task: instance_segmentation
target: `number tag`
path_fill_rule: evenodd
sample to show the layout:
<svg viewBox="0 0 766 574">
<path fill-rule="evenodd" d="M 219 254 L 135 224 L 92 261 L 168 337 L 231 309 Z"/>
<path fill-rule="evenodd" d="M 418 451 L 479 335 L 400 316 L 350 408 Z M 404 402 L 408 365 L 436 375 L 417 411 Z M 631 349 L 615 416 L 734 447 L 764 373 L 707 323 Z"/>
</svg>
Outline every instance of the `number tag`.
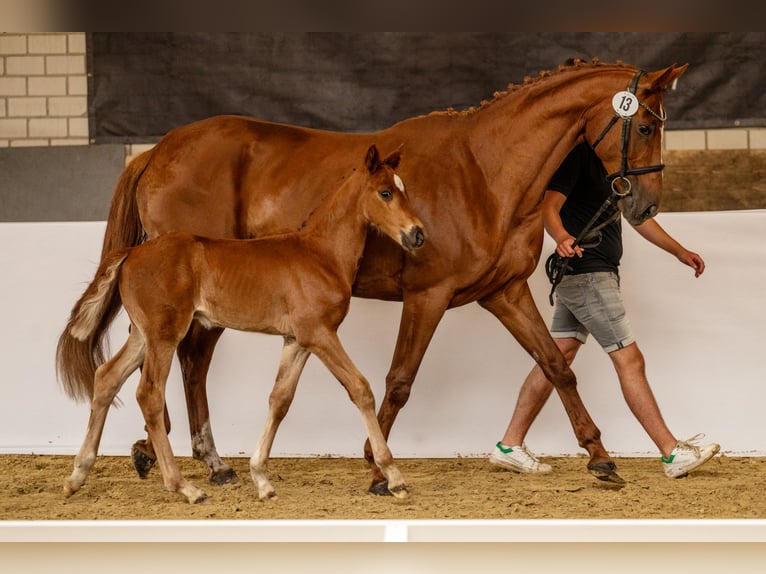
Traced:
<svg viewBox="0 0 766 574">
<path fill-rule="evenodd" d="M 631 117 L 638 111 L 639 103 L 637 97 L 632 93 L 628 91 L 622 91 L 614 94 L 612 101 L 613 108 L 617 114 L 618 114 L 622 117 Z"/>
</svg>

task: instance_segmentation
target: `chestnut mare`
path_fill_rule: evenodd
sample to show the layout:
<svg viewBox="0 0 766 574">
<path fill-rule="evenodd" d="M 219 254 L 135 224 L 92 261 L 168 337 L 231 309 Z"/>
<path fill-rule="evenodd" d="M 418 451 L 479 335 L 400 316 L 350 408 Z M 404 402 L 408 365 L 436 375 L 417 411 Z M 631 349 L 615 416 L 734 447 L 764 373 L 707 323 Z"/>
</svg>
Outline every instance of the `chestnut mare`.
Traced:
<svg viewBox="0 0 766 574">
<path fill-rule="evenodd" d="M 397 415 L 407 401 L 417 372 L 436 327 L 447 309 L 475 302 L 494 314 L 539 365 L 558 391 L 580 446 L 589 452 L 588 468 L 597 478 L 622 482 L 577 391 L 576 378 L 552 339 L 526 282 L 538 263 L 543 240 L 541 200 L 548 179 L 577 142 L 599 143 L 595 149 L 609 173 L 661 164 L 664 92 L 686 70 L 686 64 L 641 74 L 633 91 L 642 104 L 629 120 L 618 118 L 612 103 L 613 95 L 627 89 L 639 75 L 636 67 L 620 64 L 577 61 L 508 89 L 481 106 L 461 112 L 450 110 L 407 119 L 372 135 L 383 146 L 405 145 L 408 156 L 402 172 L 413 205 L 429 232 L 429 241 L 416 258 L 404 257 L 391 243 L 373 237 L 368 241 L 353 290 L 353 296 L 403 302 L 399 334 L 377 417 L 387 438 Z M 172 130 L 153 148 L 131 161 L 117 184 L 104 238 L 103 257 L 114 248 L 133 245 L 171 230 L 185 230 L 208 236 L 245 238 L 297 229 L 366 146 L 371 134 L 336 133 L 266 122 L 247 117 L 219 116 Z M 211 483 L 224 483 L 237 477 L 220 458 L 213 442 L 206 392 L 206 378 L 214 348 L 223 330 L 195 322 L 178 349 L 187 400 L 194 457 L 208 463 Z M 632 185 L 618 204 L 629 222 L 637 225 L 657 211 L 662 191 L 662 177 L 659 170 L 637 176 L 624 173 L 617 186 Z M 134 466 L 143 477 L 153 462 L 151 439 L 134 444 Z M 385 478 L 374 463 L 369 443 L 364 451 L 372 472 L 371 492 L 386 493 Z M 120 308 L 111 308 L 105 319 L 108 325 Z M 290 363 L 292 349 L 287 345 L 283 361 Z M 291 376 L 301 375 L 297 365 Z"/>
<path fill-rule="evenodd" d="M 348 312 L 354 279 L 371 225 L 410 252 L 421 247 L 424 241 L 422 225 L 412 209 L 400 178 L 393 171 L 399 160 L 398 150 L 381 162 L 375 145 L 367 151 L 364 166 L 351 175 L 334 195 L 323 194 L 324 201 L 300 231 L 267 238 L 247 240 L 211 239 L 180 232 L 167 233 L 140 246 L 115 250 L 103 258 L 95 278 L 75 306 L 59 344 L 59 376 L 70 395 L 92 397 L 91 414 L 85 439 L 63 491 L 69 497 L 81 487 L 94 463 L 108 410 L 127 377 L 143 365 L 137 396 L 167 489 L 182 494 L 193 504 L 207 498 L 202 491 L 184 479 L 174 459 L 163 420 L 164 390 L 174 353 L 194 319 L 207 327 L 226 328 L 283 335 L 286 350 L 270 397 L 267 421 L 249 466 L 261 500 L 276 496 L 267 476 L 268 460 L 275 434 L 294 397 L 298 379 L 292 372 L 300 370 L 313 352 L 339 380 L 362 415 L 375 463 L 386 476 L 391 494 L 403 499 L 408 493 L 403 477 L 397 468 L 376 417 L 374 396 L 368 383 L 345 352 L 335 332 Z M 131 320 L 129 340 L 110 360 L 95 369 L 94 351 L 104 335 L 104 311 L 121 300 Z M 73 352 L 83 360 L 73 362 Z"/>
</svg>

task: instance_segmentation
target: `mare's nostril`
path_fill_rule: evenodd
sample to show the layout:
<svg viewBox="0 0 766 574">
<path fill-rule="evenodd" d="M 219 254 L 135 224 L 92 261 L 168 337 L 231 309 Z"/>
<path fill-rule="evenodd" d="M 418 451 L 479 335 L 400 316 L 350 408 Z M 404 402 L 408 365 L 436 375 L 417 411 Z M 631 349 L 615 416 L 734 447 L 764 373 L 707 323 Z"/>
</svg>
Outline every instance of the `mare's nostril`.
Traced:
<svg viewBox="0 0 766 574">
<path fill-rule="evenodd" d="M 654 204 L 650 206 L 642 213 L 642 218 L 641 216 L 642 221 L 644 221 L 650 218 L 656 214 L 657 208 L 656 204 Z"/>
<path fill-rule="evenodd" d="M 422 228 L 418 227 L 417 226 L 415 233 L 415 247 L 420 247 L 424 244 L 425 238 Z"/>
</svg>

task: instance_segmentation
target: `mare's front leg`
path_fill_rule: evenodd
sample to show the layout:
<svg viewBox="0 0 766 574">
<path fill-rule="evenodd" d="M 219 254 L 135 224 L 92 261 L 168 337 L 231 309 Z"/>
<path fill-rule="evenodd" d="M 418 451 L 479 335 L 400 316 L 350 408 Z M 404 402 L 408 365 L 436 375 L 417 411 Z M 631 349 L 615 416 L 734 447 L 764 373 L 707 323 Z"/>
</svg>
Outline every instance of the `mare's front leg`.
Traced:
<svg viewBox="0 0 766 574">
<path fill-rule="evenodd" d="M 378 412 L 378 420 L 384 436 L 388 440 L 395 419 L 408 400 L 414 380 L 430 341 L 449 304 L 452 294 L 440 289 L 419 293 L 406 293 L 403 299 L 403 309 L 393 358 L 386 380 L 386 390 Z M 364 452 L 372 473 L 370 492 L 379 495 L 389 495 L 389 486 L 384 475 L 375 463 L 370 443 L 366 441 L 364 448 Z"/>
<path fill-rule="evenodd" d="M 375 399 L 369 383 L 353 363 L 342 346 L 335 331 L 329 329 L 318 329 L 311 338 L 311 343 L 305 346 L 318 357 L 345 388 L 351 400 L 360 411 L 368 436 L 368 442 L 374 463 L 383 475 L 388 484 L 388 492 L 398 498 L 406 498 L 409 493 L 404 479 L 395 463 L 375 413 Z"/>
<path fill-rule="evenodd" d="M 166 489 L 172 492 L 179 492 L 191 503 L 203 502 L 207 497 L 205 493 L 186 480 L 178 467 L 169 441 L 164 419 L 165 387 L 171 364 L 175 345 L 164 342 L 147 341 L 147 349 L 140 381 L 136 393 L 136 397 L 144 417 L 148 433 L 156 455 Z"/>
<path fill-rule="evenodd" d="M 257 488 L 259 499 L 263 500 L 277 497 L 276 493 L 268 478 L 268 459 L 278 427 L 286 415 L 293 400 L 299 379 L 310 353 L 298 344 L 295 339 L 285 337 L 279 368 L 273 389 L 269 398 L 269 410 L 268 417 L 255 451 L 250 460 L 251 476 Z"/>
<path fill-rule="evenodd" d="M 569 418 L 579 445 L 587 450 L 590 456 L 588 470 L 599 479 L 620 484 L 625 481 L 616 473 L 616 466 L 601 442 L 601 433 L 590 416 L 578 393 L 576 378 L 551 336 L 534 301 L 526 281 L 519 281 L 508 284 L 505 289 L 479 302 L 484 307 L 497 317 L 523 347 L 537 362 L 558 393 Z"/>
<path fill-rule="evenodd" d="M 108 411 L 124 382 L 142 364 L 144 349 L 143 342 L 138 332 L 133 332 L 120 350 L 112 358 L 97 369 L 94 382 L 94 394 L 91 400 L 91 407 L 89 420 L 85 438 L 78 454 L 75 459 L 73 472 L 64 484 L 64 495 L 69 497 L 79 490 L 84 483 L 95 462 L 99 445 Z"/>
<path fill-rule="evenodd" d="M 236 483 L 238 479 L 235 471 L 221 459 L 216 448 L 211 427 L 206 388 L 207 376 L 215 347 L 223 331 L 219 328 L 207 329 L 194 320 L 188 333 L 179 345 L 177 350 L 184 386 L 192 445 L 192 452 L 195 459 L 205 462 L 209 469 L 209 483 L 218 484 Z M 142 478 L 146 476 L 156 460 L 151 439 L 137 441 L 132 448 L 133 463 L 138 473 Z M 166 422 L 169 431 L 169 421 L 165 409 Z"/>
</svg>

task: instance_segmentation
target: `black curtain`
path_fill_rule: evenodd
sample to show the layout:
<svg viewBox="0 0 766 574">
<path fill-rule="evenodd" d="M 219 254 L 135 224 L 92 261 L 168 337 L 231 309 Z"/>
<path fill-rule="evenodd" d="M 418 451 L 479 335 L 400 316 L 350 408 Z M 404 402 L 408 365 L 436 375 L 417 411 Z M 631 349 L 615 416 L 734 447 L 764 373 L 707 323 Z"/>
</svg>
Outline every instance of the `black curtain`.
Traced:
<svg viewBox="0 0 766 574">
<path fill-rule="evenodd" d="M 216 114 L 244 114 L 279 122 L 343 131 L 374 131 L 409 117 L 451 107 L 459 110 L 476 105 L 528 75 L 551 69 L 572 57 L 613 62 L 619 60 L 650 71 L 675 63 L 691 65 L 667 100 L 668 129 L 682 129 L 766 126 L 766 66 L 762 63 L 766 50 L 766 32 L 666 33 L 571 32 L 563 33 L 260 33 L 88 33 L 90 128 L 96 143 L 154 142 L 172 128 Z"/>
</svg>

